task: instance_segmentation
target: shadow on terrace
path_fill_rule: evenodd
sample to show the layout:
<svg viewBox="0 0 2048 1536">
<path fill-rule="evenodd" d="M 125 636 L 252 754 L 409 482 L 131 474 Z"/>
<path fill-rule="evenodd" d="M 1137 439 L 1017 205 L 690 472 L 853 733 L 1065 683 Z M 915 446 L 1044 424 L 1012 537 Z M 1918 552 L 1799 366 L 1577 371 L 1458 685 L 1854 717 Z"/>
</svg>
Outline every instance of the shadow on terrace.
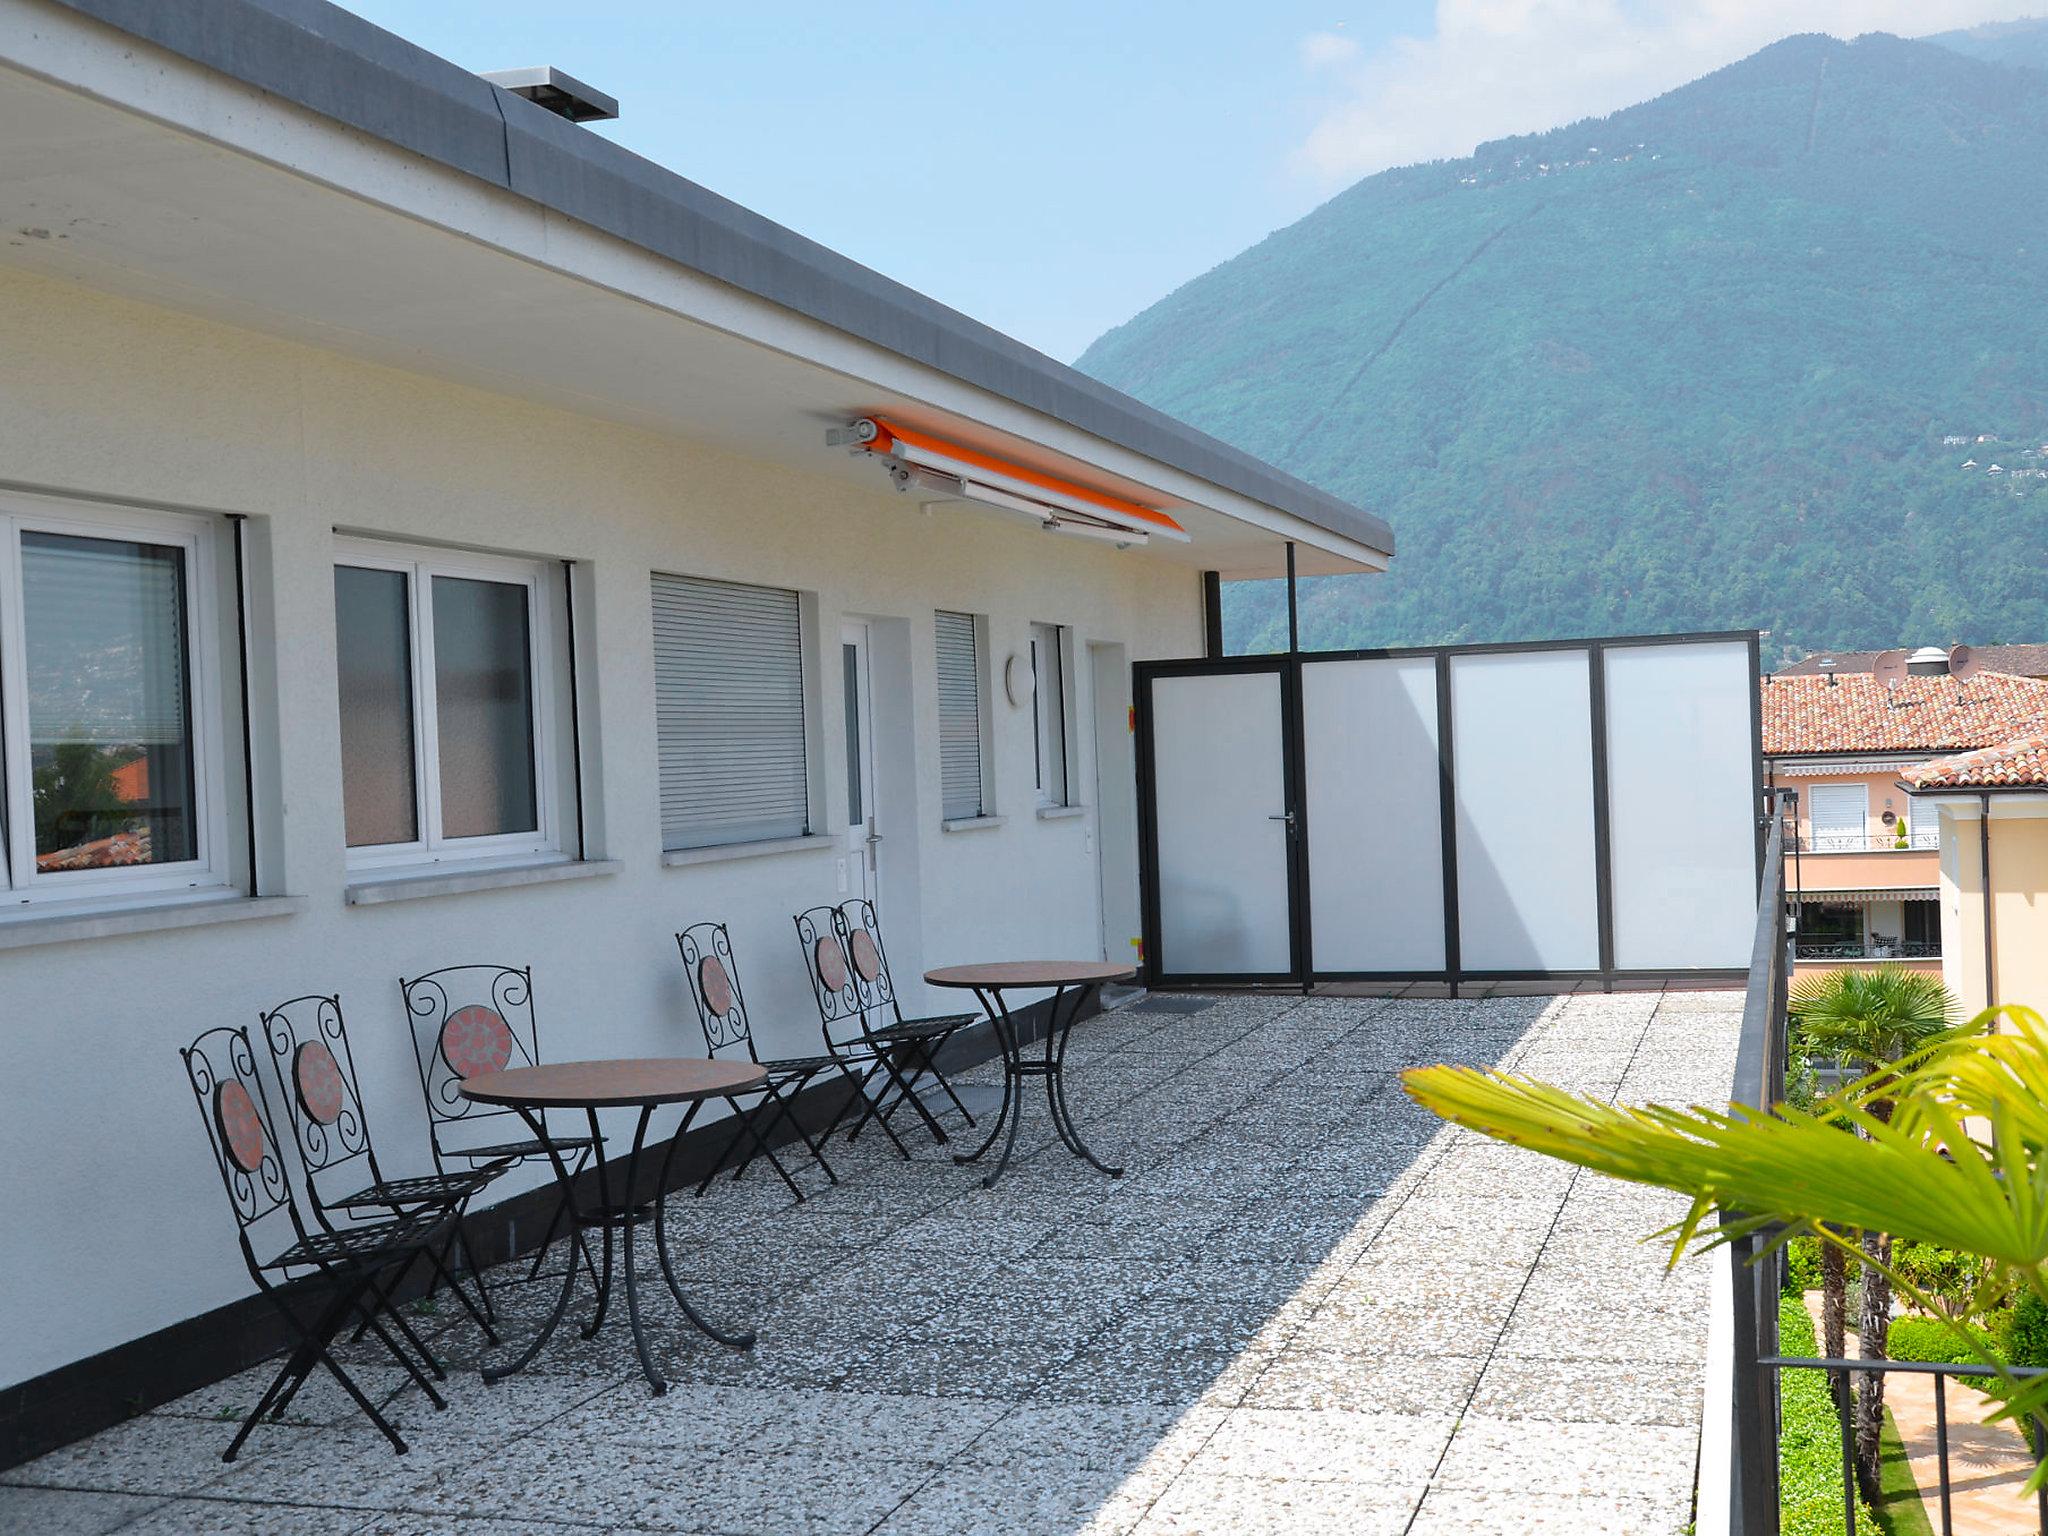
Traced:
<svg viewBox="0 0 2048 1536">
<path fill-rule="evenodd" d="M 1663 1276 L 1661 1251 L 1637 1240 L 1673 1217 L 1673 1202 L 1440 1127 L 1399 1092 L 1399 1069 L 1433 1061 L 1503 1064 L 1579 1090 L 1643 1099 L 1716 1101 L 1730 1078 L 1741 994 L 1643 991 L 1549 997 L 1156 996 L 1081 1025 L 1068 1060 L 1075 1112 L 1093 1144 L 1129 1168 L 1111 1182 L 1064 1153 L 1032 1103 L 1009 1175 L 992 1191 L 927 1140 L 905 1164 L 879 1136 L 834 1146 L 841 1182 L 798 1204 L 764 1171 L 668 1205 L 683 1282 L 712 1317 L 759 1328 L 751 1353 L 723 1350 L 658 1305 L 654 1333 L 670 1392 L 652 1397 L 617 1321 L 588 1343 L 565 1326 L 529 1372 L 484 1386 L 479 1335 L 445 1296 L 414 1316 L 449 1365 L 448 1410 L 437 1413 L 383 1354 L 356 1345 L 349 1356 L 412 1445 L 399 1457 L 321 1376 L 228 1467 L 219 1452 L 271 1373 L 263 1367 L 3 1475 L 0 1526 L 21 1531 L 527 1533 L 585 1528 L 701 1532 L 966 1533 L 1679 1531 L 1691 1517 L 1706 1324 L 1704 1267 Z M 547 1282 L 500 1293 L 508 1339 L 519 1340 L 553 1301 Z M 987 1099 L 993 1063 L 958 1078 Z"/>
</svg>

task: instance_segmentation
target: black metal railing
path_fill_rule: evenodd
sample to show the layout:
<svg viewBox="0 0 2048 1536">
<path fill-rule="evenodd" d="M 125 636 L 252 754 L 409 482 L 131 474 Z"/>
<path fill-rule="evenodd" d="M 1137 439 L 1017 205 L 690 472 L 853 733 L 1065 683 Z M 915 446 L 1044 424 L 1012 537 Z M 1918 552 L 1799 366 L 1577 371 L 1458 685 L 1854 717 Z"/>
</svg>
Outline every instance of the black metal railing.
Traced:
<svg viewBox="0 0 2048 1536">
<path fill-rule="evenodd" d="M 1953 1483 L 1946 1383 L 1952 1377 L 1983 1376 L 1983 1366 L 1792 1357 L 1779 1354 L 1778 1322 L 1787 1266 L 1782 1254 L 1758 1263 L 1778 1235 L 1766 1229 L 1731 1241 L 1732 1355 L 1729 1360 L 1729 1536 L 1780 1536 L 1779 1446 L 1782 1428 L 1781 1373 L 1797 1369 L 1826 1371 L 1841 1425 L 1845 1534 L 1857 1536 L 1851 1381 L 1859 1374 L 1923 1374 L 1935 1377 L 1937 1496 L 1941 1536 L 1953 1536 Z M 1768 832 L 1748 986 L 1731 1101 L 1763 1113 L 1782 1101 L 1791 1063 L 1787 993 L 1794 948 L 1784 875 L 1784 851 L 1789 840 L 1783 818 L 1773 814 Z M 2038 1536 L 2048 1536 L 2048 1489 L 2035 1500 Z M 2037 1458 L 2047 1452 L 2038 1424 L 2027 1425 L 2028 1442 Z"/>
<path fill-rule="evenodd" d="M 1800 961 L 1861 960 L 1920 960 L 1941 958 L 1940 942 L 1843 942 L 1803 939 L 1797 943 L 1796 956 Z"/>
<path fill-rule="evenodd" d="M 1858 1495 L 1854 1470 L 1853 1377 L 1859 1375 L 1924 1375 L 1933 1377 L 1935 1393 L 1936 1495 L 1941 1536 L 1954 1536 L 1954 1476 L 1951 1454 L 1947 1381 L 1953 1378 L 1985 1375 L 1983 1365 L 1886 1360 L 1873 1361 L 1826 1358 L 1766 1356 L 1758 1363 L 1774 1376 L 1786 1370 L 1825 1370 L 1840 1429 L 1846 1536 L 1856 1536 L 1859 1526 L 1856 1512 Z M 2035 1533 L 2048 1533 L 2048 1486 L 2035 1493 Z M 2029 1419 L 2025 1432 L 2030 1453 L 2038 1459 L 2045 1452 L 2039 1425 Z M 2048 1373 L 2035 1368 L 2016 1368 L 2012 1374 L 2026 1379 Z M 1981 1484 L 1982 1472 L 1976 1471 L 1970 1480 Z M 2018 1499 L 2013 1500 L 2015 1508 L 2004 1513 L 2017 1514 Z M 2019 1536 L 2019 1527 L 2004 1527 Z M 1928 1490 L 1919 1490 L 1923 1501 Z"/>
</svg>

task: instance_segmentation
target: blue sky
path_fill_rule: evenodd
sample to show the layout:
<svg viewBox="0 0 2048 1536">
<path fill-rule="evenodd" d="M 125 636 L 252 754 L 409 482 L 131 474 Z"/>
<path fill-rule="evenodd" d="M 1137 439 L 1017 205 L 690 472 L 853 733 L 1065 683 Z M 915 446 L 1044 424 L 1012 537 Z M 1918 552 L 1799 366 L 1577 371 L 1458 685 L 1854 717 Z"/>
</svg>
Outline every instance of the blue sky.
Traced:
<svg viewBox="0 0 2048 1536">
<path fill-rule="evenodd" d="M 1798 30 L 1919 32 L 2027 13 L 2025 0 L 1375 0 L 1346 10 L 1301 0 L 1135 5 L 1114 0 L 841 5 L 632 0 L 343 0 L 349 9 L 473 70 L 552 63 L 620 99 L 622 120 L 597 130 L 676 171 L 1067 361 L 1097 335 L 1370 172 L 1632 104 Z"/>
</svg>

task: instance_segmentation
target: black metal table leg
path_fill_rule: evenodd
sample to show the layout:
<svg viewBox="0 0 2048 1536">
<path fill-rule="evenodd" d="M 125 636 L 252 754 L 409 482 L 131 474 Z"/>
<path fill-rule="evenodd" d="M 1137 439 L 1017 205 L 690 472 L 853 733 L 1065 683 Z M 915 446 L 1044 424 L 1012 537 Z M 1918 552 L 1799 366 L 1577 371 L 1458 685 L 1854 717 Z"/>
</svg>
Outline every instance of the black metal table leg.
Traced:
<svg viewBox="0 0 2048 1536">
<path fill-rule="evenodd" d="M 1122 1178 L 1124 1167 L 1105 1165 L 1081 1139 L 1066 1100 L 1064 1082 L 1064 1060 L 1072 1030 L 1088 1001 L 1099 989 L 1099 985 L 1085 985 L 1076 989 L 1074 1001 L 1063 1024 L 1058 1015 L 1058 994 L 1053 1001 L 1051 1027 L 1047 1040 L 1046 1078 L 1050 1111 L 1056 1128 L 1067 1146 L 1099 1171 L 1112 1178 Z"/>
<path fill-rule="evenodd" d="M 1004 1097 L 997 1121 L 980 1147 L 970 1154 L 955 1154 L 956 1164 L 979 1161 L 1001 1137 L 1005 1143 L 996 1167 L 983 1180 L 984 1187 L 992 1188 L 1008 1168 L 1022 1111 L 1025 1077 L 1044 1078 L 1051 1121 L 1063 1145 L 1108 1177 L 1122 1177 L 1124 1169 L 1104 1164 L 1083 1141 L 1075 1125 L 1064 1093 L 1064 1061 L 1070 1033 L 1090 998 L 1099 990 L 1098 982 L 1056 987 L 1049 1009 L 1050 1016 L 1044 1059 L 1027 1059 L 1001 987 L 976 987 L 972 989 L 993 1023 L 1002 1052 L 1004 1068 Z M 1062 1002 L 1070 1003 L 1063 1015 Z"/>
<path fill-rule="evenodd" d="M 996 1168 L 982 1179 L 984 1187 L 991 1188 L 1006 1169 L 1013 1149 L 1018 1122 L 1021 1118 L 1021 1060 L 1014 1025 L 999 990 L 989 994 L 975 988 L 975 995 L 989 1016 L 998 1038 L 1004 1066 L 1003 1097 L 997 1119 L 983 1143 L 972 1153 L 953 1155 L 956 1166 L 979 1161 L 992 1148 L 999 1137 L 1004 1138 L 1004 1148 Z"/>
<path fill-rule="evenodd" d="M 559 1152 L 533 1113 L 522 1106 L 516 1110 L 546 1148 L 560 1185 L 572 1240 L 572 1248 L 563 1275 L 563 1283 L 554 1308 L 547 1320 L 519 1357 L 506 1365 L 482 1368 L 481 1375 L 485 1383 L 494 1383 L 526 1367 L 545 1346 L 567 1313 L 577 1272 L 575 1242 L 580 1232 L 574 1202 L 573 1179 Z"/>
<path fill-rule="evenodd" d="M 629 1325 L 642 1371 L 657 1396 L 665 1394 L 669 1384 L 655 1368 L 641 1319 L 635 1268 L 635 1232 L 642 1219 L 643 1207 L 636 1203 L 639 1166 L 646 1130 L 653 1114 L 653 1105 L 642 1107 L 635 1129 L 628 1161 L 622 1200 L 604 1214 L 620 1223 L 623 1249 L 623 1274 Z M 654 1209 L 660 1210 L 661 1196 L 657 1190 Z"/>
<path fill-rule="evenodd" d="M 704 1101 L 698 1100 L 692 1102 L 686 1111 L 664 1158 L 655 1193 L 654 1210 L 655 1247 L 660 1268 L 671 1293 L 688 1320 L 703 1333 L 717 1342 L 739 1349 L 750 1349 L 756 1341 L 755 1331 L 728 1332 L 717 1327 L 699 1313 L 685 1295 L 676 1277 L 666 1242 L 664 1193 L 668 1187 L 672 1162 L 676 1150 Z"/>
</svg>

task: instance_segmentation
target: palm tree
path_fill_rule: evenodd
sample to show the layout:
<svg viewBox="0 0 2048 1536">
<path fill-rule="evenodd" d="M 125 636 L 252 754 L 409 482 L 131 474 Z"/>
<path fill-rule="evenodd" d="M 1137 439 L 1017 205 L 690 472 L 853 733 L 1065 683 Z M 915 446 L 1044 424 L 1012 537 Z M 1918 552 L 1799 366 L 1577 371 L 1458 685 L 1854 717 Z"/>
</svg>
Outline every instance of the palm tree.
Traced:
<svg viewBox="0 0 2048 1536">
<path fill-rule="evenodd" d="M 1866 1109 L 1875 1120 L 1890 1121 L 1892 1100 L 1875 1088 L 1896 1064 L 1920 1052 L 1954 1026 L 1957 1004 L 1937 977 L 1889 967 L 1875 970 L 1836 970 L 1795 984 L 1789 1002 L 1796 1038 L 1809 1053 L 1832 1057 L 1876 1076 Z M 1884 1360 L 1893 1295 L 1887 1279 L 1892 1240 L 1888 1233 L 1866 1230 L 1860 1237 L 1866 1256 L 1859 1324 L 1859 1352 L 1865 1360 Z M 1873 1371 L 1859 1376 L 1855 1410 L 1856 1469 L 1867 1500 L 1879 1500 L 1884 1376 Z M 1845 1344 L 1846 1263 L 1841 1247 L 1823 1247 L 1823 1351 L 1838 1359 Z"/>
<path fill-rule="evenodd" d="M 1994 1416 L 2048 1427 L 2048 1374 L 2022 1380 L 1957 1316 L 1847 1234 L 1875 1231 L 1984 1259 L 1987 1271 L 1969 1311 L 2001 1304 L 2023 1287 L 2048 1303 L 2048 1023 L 2034 1010 L 2008 1006 L 1985 1013 L 1911 1057 L 1845 1086 L 1806 1110 L 1786 1103 L 1763 1115 L 1752 1107 L 1674 1109 L 1613 1105 L 1496 1071 L 1436 1065 L 1403 1074 L 1410 1097 L 1447 1120 L 1595 1171 L 1688 1194 L 1694 1205 L 1670 1231 L 1674 1264 L 1684 1252 L 1774 1228 L 1788 1238 L 1811 1234 L 1950 1325 L 1971 1356 L 1983 1361 L 2002 1405 Z M 2048 1479 L 2046 1462 L 2036 1469 L 2030 1488 Z M 2007 1032 L 1986 1033 L 2003 1016 Z"/>
</svg>

